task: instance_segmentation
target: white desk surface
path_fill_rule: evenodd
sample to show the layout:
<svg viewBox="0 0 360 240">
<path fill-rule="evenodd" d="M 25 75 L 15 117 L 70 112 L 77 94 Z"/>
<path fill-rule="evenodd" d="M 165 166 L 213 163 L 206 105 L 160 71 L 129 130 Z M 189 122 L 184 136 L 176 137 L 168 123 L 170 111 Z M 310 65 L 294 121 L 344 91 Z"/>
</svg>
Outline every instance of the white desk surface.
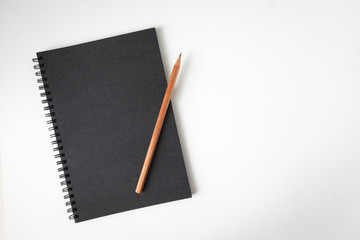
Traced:
<svg viewBox="0 0 360 240">
<path fill-rule="evenodd" d="M 0 139 L 1 169 L 0 238 L 8 240 L 41 239 L 188 239 L 315 240 L 360 239 L 360 1 L 285 1 L 281 0 L 233 1 L 78 1 L 2 0 L 0 4 Z M 46 124 L 31 60 L 35 52 L 85 42 L 143 29 L 151 27 L 157 28 L 165 69 L 168 76 L 179 52 L 183 53 L 183 64 L 173 97 L 174 108 L 194 198 L 117 214 L 78 224 L 68 220 Z"/>
</svg>

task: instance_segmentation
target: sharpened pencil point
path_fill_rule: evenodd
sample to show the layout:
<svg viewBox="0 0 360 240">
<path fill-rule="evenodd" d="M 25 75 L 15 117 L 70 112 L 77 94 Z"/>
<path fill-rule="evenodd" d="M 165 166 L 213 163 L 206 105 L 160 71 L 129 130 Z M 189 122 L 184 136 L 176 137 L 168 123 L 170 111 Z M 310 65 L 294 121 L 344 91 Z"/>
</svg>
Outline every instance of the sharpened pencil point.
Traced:
<svg viewBox="0 0 360 240">
<path fill-rule="evenodd" d="M 179 57 L 181 57 L 182 53 L 180 53 Z"/>
</svg>

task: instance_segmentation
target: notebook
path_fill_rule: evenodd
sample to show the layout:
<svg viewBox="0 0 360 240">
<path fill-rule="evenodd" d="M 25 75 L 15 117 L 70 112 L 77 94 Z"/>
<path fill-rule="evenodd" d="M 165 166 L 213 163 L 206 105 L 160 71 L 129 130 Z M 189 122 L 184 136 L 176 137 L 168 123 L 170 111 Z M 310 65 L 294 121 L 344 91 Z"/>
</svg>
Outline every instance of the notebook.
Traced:
<svg viewBox="0 0 360 240">
<path fill-rule="evenodd" d="M 143 193 L 136 194 L 135 189 L 167 85 L 155 28 L 144 30 L 72 46 L 37 53 L 35 68 L 42 96 L 50 131 L 61 179 L 70 218 L 77 222 L 134 209 L 191 197 L 191 193 L 172 107 L 170 103 L 144 189 Z"/>
</svg>

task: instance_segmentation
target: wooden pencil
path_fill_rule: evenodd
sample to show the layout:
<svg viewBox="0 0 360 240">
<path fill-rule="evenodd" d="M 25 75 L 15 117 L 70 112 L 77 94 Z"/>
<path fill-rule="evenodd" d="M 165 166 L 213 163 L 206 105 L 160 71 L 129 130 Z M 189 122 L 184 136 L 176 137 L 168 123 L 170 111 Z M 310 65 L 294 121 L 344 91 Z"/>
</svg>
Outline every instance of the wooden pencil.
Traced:
<svg viewBox="0 0 360 240">
<path fill-rule="evenodd" d="M 152 159 L 159 137 L 162 127 L 166 114 L 171 97 L 172 93 L 177 77 L 180 68 L 181 56 L 181 52 L 174 66 L 169 80 L 169 81 L 163 100 L 157 120 L 155 126 L 150 143 L 148 149 L 143 165 L 139 179 L 136 187 L 135 192 L 139 194 L 142 192 L 150 166 Z"/>
</svg>

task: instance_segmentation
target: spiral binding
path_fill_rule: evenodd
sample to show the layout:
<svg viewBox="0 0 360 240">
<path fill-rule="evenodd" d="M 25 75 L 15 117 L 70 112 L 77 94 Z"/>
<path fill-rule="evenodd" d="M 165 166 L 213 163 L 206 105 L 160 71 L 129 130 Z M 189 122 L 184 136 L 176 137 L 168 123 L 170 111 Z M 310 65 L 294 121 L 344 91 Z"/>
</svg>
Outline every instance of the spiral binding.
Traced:
<svg viewBox="0 0 360 240">
<path fill-rule="evenodd" d="M 67 193 L 63 198 L 67 201 L 65 205 L 70 207 L 66 212 L 72 215 L 68 216 L 70 220 L 75 220 L 79 217 L 77 214 L 77 210 L 75 206 L 76 203 L 74 199 L 73 189 L 71 185 L 70 175 L 68 169 L 67 162 L 65 158 L 64 148 L 62 145 L 60 134 L 53 103 L 51 96 L 51 92 L 49 88 L 48 80 L 46 76 L 46 72 L 44 69 L 44 63 L 42 63 L 43 57 L 38 57 L 31 60 L 38 63 L 34 67 L 35 70 L 39 70 L 34 74 L 39 77 L 36 81 L 41 85 L 38 87 L 41 92 L 39 96 L 43 97 L 42 103 L 46 105 L 43 109 L 48 112 L 44 115 L 48 118 L 51 118 L 45 123 L 53 125 L 47 129 L 51 131 L 50 138 L 56 139 L 52 141 L 51 144 L 56 146 L 53 149 L 54 152 L 58 152 L 53 156 L 57 159 L 61 159 L 55 163 L 59 165 L 58 172 L 62 172 L 59 176 L 62 180 L 60 185 L 65 187 L 62 190 L 62 192 Z"/>
</svg>

